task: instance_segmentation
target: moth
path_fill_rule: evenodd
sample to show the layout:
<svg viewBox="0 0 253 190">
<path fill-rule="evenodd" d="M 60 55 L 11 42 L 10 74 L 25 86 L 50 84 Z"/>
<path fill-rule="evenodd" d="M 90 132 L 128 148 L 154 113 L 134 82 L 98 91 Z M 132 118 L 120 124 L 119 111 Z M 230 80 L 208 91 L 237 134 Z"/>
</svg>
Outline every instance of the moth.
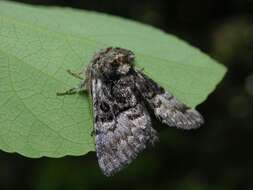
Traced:
<svg viewBox="0 0 253 190">
<path fill-rule="evenodd" d="M 92 100 L 93 118 L 94 125 L 93 128 L 96 147 L 96 152 L 99 165 L 103 173 L 107 176 L 111 176 L 132 162 L 140 152 L 150 145 L 154 145 L 158 138 L 156 130 L 152 127 L 151 112 L 163 123 L 171 127 L 175 127 L 183 129 L 195 129 L 201 126 L 204 122 L 203 118 L 199 112 L 194 109 L 188 107 L 173 96 L 170 92 L 166 90 L 142 72 L 134 68 L 135 56 L 133 52 L 129 50 L 117 47 L 109 47 L 100 50 L 94 55 L 87 68 L 78 74 L 68 71 L 72 75 L 82 80 L 79 85 L 63 93 L 57 93 L 57 95 L 67 95 L 87 91 Z"/>
</svg>

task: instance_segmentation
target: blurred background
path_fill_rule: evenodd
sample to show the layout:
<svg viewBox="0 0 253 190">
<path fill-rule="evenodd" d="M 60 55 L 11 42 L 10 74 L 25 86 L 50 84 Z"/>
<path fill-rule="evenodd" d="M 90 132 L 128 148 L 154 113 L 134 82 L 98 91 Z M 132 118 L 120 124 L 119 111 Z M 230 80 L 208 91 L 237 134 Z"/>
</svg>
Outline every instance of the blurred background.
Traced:
<svg viewBox="0 0 253 190">
<path fill-rule="evenodd" d="M 58 159 L 45 158 L 37 159 L 25 158 L 16 154 L 11 154 L 0 152 L 0 190 L 22 189 L 29 190 L 84 190 L 88 189 L 111 190 L 125 189 L 192 190 L 253 190 L 253 184 L 253 83 L 253 0 L 154 0 L 146 1 L 122 0 L 118 1 L 108 0 L 20 0 L 20 2 L 38 5 L 57 6 L 65 6 L 108 13 L 131 19 L 152 25 L 165 31 L 176 35 L 215 58 L 228 68 L 228 72 L 213 94 L 209 96 L 208 100 L 198 106 L 198 110 L 203 114 L 206 121 L 205 125 L 200 129 L 195 131 L 184 131 L 164 127 L 160 132 L 160 141 L 155 148 L 150 148 L 140 155 L 136 161 L 114 177 L 108 178 L 102 175 L 98 166 L 96 157 L 94 152 L 78 157 L 69 156 Z"/>
</svg>

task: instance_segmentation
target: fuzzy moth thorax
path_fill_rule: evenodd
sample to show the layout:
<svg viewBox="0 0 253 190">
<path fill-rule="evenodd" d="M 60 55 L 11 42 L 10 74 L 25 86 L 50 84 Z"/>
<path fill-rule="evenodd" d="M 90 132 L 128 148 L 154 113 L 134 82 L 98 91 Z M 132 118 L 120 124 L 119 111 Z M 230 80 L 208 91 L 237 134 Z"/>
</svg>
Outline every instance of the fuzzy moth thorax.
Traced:
<svg viewBox="0 0 253 190">
<path fill-rule="evenodd" d="M 131 69 L 133 66 L 135 57 L 132 51 L 121 48 L 116 48 L 108 47 L 110 48 L 103 49 L 96 53 L 93 60 L 93 68 L 96 69 L 97 73 L 101 76 L 105 77 L 106 78 L 115 78 L 128 74 Z"/>
</svg>

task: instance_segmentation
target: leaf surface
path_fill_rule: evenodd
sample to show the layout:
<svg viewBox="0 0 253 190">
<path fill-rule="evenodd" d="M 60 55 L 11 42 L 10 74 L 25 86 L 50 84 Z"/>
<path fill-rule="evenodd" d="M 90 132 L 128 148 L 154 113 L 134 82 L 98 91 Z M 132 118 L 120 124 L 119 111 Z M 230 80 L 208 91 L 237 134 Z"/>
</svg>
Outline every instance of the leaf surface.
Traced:
<svg viewBox="0 0 253 190">
<path fill-rule="evenodd" d="M 65 70 L 79 71 L 86 67 L 95 51 L 108 46 L 118 46 L 129 49 L 135 52 L 137 58 L 136 63 L 138 68 L 143 68 L 145 72 L 156 81 L 169 90 L 179 99 L 188 105 L 194 107 L 205 100 L 209 93 L 213 91 L 218 82 L 222 79 L 226 69 L 208 56 L 174 36 L 165 33 L 150 26 L 109 15 L 87 11 L 76 10 L 68 8 L 35 7 L 22 4 L 0 1 L 0 149 L 9 152 L 16 152 L 28 157 L 39 157 L 43 156 L 54 157 L 60 157 L 66 155 L 82 155 L 94 149 L 94 141 L 90 134 L 92 130 L 92 118 L 88 98 L 84 95 L 57 97 L 55 92 L 65 90 L 79 83 L 79 81 L 68 75 Z"/>
</svg>

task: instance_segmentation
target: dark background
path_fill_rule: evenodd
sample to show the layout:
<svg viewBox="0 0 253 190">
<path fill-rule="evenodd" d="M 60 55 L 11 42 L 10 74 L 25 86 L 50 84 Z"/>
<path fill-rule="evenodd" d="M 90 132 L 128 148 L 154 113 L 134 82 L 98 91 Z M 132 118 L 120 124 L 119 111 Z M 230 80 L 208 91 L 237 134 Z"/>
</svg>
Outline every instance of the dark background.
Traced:
<svg viewBox="0 0 253 190">
<path fill-rule="evenodd" d="M 156 0 L 145 1 L 141 0 L 136 1 L 132 0 L 125 1 L 99 0 L 25 0 L 18 1 L 39 5 L 49 5 L 66 6 L 109 13 L 153 25 L 178 36 L 192 44 L 218 60 L 228 68 L 228 72 L 216 90 L 205 102 L 198 106 L 198 110 L 204 115 L 206 122 L 201 129 L 194 131 L 183 131 L 171 128 L 166 128 L 159 133 L 160 141 L 155 148 L 150 148 L 140 155 L 136 161 L 114 177 L 108 178 L 103 176 L 100 172 L 94 152 L 80 157 L 66 157 L 58 159 L 51 159 L 47 158 L 35 159 L 25 158 L 16 154 L 11 154 L 0 152 L 0 190 L 20 189 L 33 190 L 74 190 L 97 189 L 101 190 L 136 189 L 159 189 L 188 190 L 253 190 L 253 124 L 253 16 L 253 0 L 172 0 L 168 1 Z"/>
</svg>

